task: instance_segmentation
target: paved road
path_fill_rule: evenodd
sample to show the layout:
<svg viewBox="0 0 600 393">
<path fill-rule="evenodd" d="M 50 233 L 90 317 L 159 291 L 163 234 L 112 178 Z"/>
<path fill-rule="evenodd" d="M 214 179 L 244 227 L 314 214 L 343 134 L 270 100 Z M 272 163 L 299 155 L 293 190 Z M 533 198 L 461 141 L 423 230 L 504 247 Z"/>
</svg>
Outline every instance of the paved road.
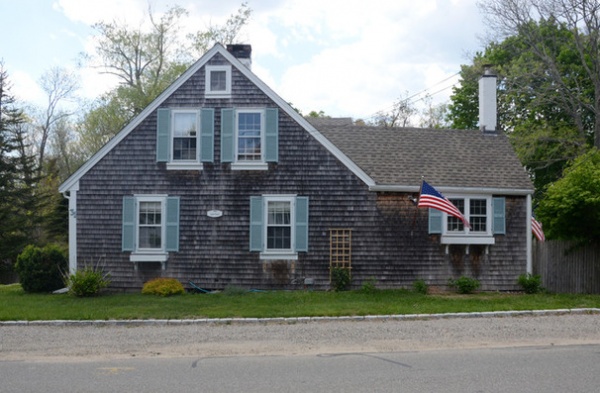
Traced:
<svg viewBox="0 0 600 393">
<path fill-rule="evenodd" d="M 0 377 L 3 392 L 131 392 L 248 392 L 441 392 L 448 393 L 481 392 L 598 392 L 599 380 L 600 345 L 452 349 L 440 350 L 372 353 L 331 353 L 319 355 L 302 355 L 215 357 L 165 357 L 86 361 L 80 362 L 66 360 L 18 361 L 0 361 Z"/>
</svg>

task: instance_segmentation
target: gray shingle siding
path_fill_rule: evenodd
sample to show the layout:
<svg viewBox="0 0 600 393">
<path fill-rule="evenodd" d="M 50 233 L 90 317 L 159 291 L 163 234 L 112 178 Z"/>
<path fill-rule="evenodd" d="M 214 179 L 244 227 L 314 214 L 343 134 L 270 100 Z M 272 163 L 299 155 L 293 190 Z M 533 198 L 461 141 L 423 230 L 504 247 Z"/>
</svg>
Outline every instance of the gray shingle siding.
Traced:
<svg viewBox="0 0 600 393">
<path fill-rule="evenodd" d="M 486 290 L 515 290 L 517 276 L 526 270 L 525 197 L 506 196 L 507 235 L 496 237 L 496 243 L 488 249 L 473 247 L 466 256 L 464 246 L 453 246 L 447 255 L 445 246 L 439 244 L 439 237 L 427 234 L 427 209 L 417 209 L 408 198 L 411 194 L 373 192 L 351 171 L 283 110 L 279 110 L 279 162 L 270 164 L 267 171 L 231 171 L 231 164 L 220 162 L 220 134 L 221 108 L 242 107 L 276 107 L 275 102 L 234 67 L 232 67 L 232 99 L 205 99 L 204 94 L 204 67 L 192 76 L 159 106 L 167 108 L 215 108 L 214 163 L 203 163 L 203 171 L 175 171 L 166 169 L 166 163 L 156 163 L 156 110 L 151 114 L 79 179 L 77 198 L 77 239 L 78 265 L 101 262 L 112 275 L 112 288 L 116 290 L 136 290 L 152 277 L 175 277 L 185 284 L 192 281 L 204 288 L 215 289 L 232 285 L 250 288 L 301 288 L 305 277 L 315 278 L 315 288 L 329 288 L 329 229 L 334 228 L 352 228 L 352 274 L 354 287 L 359 287 L 364 280 L 374 277 L 380 287 L 409 287 L 417 279 L 424 279 L 433 285 L 446 286 L 448 278 L 469 275 L 478 277 Z M 164 272 L 159 263 L 139 263 L 136 271 L 128 253 L 121 251 L 122 197 L 134 194 L 162 194 L 180 197 L 180 225 L 179 252 L 171 253 Z M 250 197 L 264 194 L 294 194 L 309 197 L 309 252 L 299 254 L 297 261 L 261 261 L 258 252 L 249 252 L 249 227 Z M 223 211 L 223 217 L 209 218 L 207 212 L 214 209 Z M 227 61 L 218 53 L 208 64 L 222 64 Z M 397 174 L 381 174 L 385 180 Z M 334 139 L 332 131 L 326 137 Z"/>
</svg>

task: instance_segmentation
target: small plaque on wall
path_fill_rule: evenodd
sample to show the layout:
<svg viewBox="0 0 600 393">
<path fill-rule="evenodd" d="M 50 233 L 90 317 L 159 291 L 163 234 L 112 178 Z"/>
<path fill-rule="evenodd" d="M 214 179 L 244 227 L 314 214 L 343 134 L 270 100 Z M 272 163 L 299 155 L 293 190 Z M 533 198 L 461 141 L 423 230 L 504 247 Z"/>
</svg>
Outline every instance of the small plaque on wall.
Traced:
<svg viewBox="0 0 600 393">
<path fill-rule="evenodd" d="M 207 212 L 207 216 L 213 218 L 218 218 L 223 216 L 223 212 L 220 210 L 210 210 Z"/>
</svg>

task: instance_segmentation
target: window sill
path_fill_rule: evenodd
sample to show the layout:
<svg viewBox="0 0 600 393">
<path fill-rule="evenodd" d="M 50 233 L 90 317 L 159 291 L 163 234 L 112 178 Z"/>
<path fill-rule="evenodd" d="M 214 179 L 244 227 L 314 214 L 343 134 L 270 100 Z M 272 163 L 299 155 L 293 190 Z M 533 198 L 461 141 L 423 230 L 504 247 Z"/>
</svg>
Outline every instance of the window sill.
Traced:
<svg viewBox="0 0 600 393">
<path fill-rule="evenodd" d="M 231 169 L 234 170 L 268 170 L 268 163 L 264 163 L 260 162 L 262 163 L 234 163 L 231 165 Z"/>
<path fill-rule="evenodd" d="M 169 162 L 166 166 L 167 171 L 168 170 L 196 170 L 200 171 L 203 170 L 203 165 L 202 163 L 194 162 Z"/>
<path fill-rule="evenodd" d="M 263 260 L 297 260 L 298 258 L 298 254 L 294 252 L 261 252 L 260 255 L 260 259 Z"/>
<path fill-rule="evenodd" d="M 213 93 L 205 92 L 205 98 L 208 99 L 230 99 L 231 97 L 231 93 Z"/>
<path fill-rule="evenodd" d="M 495 238 L 492 236 L 459 236 L 441 235 L 441 244 L 458 244 L 467 245 L 471 244 L 478 245 L 495 245 Z"/>
<path fill-rule="evenodd" d="M 136 271 L 138 267 L 138 263 L 153 262 L 157 262 L 161 263 L 162 270 L 166 270 L 166 263 L 168 259 L 169 255 L 168 253 L 133 253 L 133 251 L 130 255 L 130 261 L 134 263 L 134 268 Z"/>
</svg>

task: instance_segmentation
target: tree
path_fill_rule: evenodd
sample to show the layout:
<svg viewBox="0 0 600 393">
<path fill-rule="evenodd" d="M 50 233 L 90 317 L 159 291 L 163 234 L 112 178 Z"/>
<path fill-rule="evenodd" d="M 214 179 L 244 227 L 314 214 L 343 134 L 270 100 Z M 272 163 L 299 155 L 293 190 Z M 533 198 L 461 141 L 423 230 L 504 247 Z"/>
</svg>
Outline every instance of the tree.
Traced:
<svg viewBox="0 0 600 393">
<path fill-rule="evenodd" d="M 47 143 L 53 132 L 55 127 L 58 123 L 71 116 L 71 113 L 61 110 L 59 106 L 62 101 L 70 99 L 78 88 L 78 82 L 75 76 L 64 68 L 54 67 L 43 74 L 40 80 L 40 84 L 47 97 L 47 105 L 43 113 L 39 115 L 38 126 L 39 132 L 38 149 L 38 176 L 40 175 L 44 165 Z"/>
<path fill-rule="evenodd" d="M 373 118 L 372 125 L 384 127 L 406 127 L 411 125 L 410 123 L 411 117 L 417 113 L 417 110 L 412 102 L 410 102 L 408 98 L 403 98 L 401 97 L 393 104 L 391 110 L 387 111 L 379 111 Z"/>
<path fill-rule="evenodd" d="M 547 184 L 559 178 L 566 163 L 584 152 L 592 144 L 593 114 L 588 108 L 565 96 L 547 69 L 547 65 L 531 51 L 527 39 L 520 34 L 508 37 L 501 42 L 490 42 L 483 53 L 477 53 L 471 66 L 461 66 L 461 87 L 454 88 L 448 117 L 454 128 L 476 128 L 478 113 L 478 81 L 486 64 L 492 64 L 499 78 L 498 95 L 498 117 L 500 126 L 509 136 L 518 156 L 531 173 L 537 190 L 542 192 Z M 547 43 L 546 55 L 557 59 L 555 66 L 563 76 L 562 86 L 568 86 L 571 91 L 579 91 L 581 101 L 590 100 L 592 87 L 584 72 L 579 58 L 570 44 L 573 33 L 555 19 L 532 22 L 526 28 L 530 30 L 538 30 Z"/>
<path fill-rule="evenodd" d="M 85 114 L 79 126 L 81 152 L 88 157 L 94 153 L 110 139 L 128 122 L 138 114 L 191 65 L 195 58 L 201 56 L 210 45 L 219 42 L 223 44 L 234 43 L 241 30 L 247 24 L 252 10 L 244 2 L 237 13 L 230 16 L 223 26 L 211 26 L 207 30 L 188 35 L 183 42 L 178 35 L 183 18 L 189 14 L 186 9 L 174 5 L 158 19 L 149 7 L 150 29 L 134 28 L 116 21 L 95 23 L 94 27 L 100 36 L 95 55 L 87 57 L 89 64 L 107 74 L 115 76 L 119 82 L 118 86 L 98 99 Z"/>
<path fill-rule="evenodd" d="M 537 218 L 543 222 L 545 234 L 550 238 L 575 241 L 579 243 L 593 242 L 600 243 L 600 150 L 594 148 L 587 153 L 577 158 L 565 169 L 563 178 L 549 186 L 545 197 L 540 203 L 537 209 Z"/>
<path fill-rule="evenodd" d="M 491 29 L 503 37 L 519 36 L 531 56 L 541 64 L 546 77 L 553 81 L 553 87 L 557 94 L 553 102 L 559 105 L 562 110 L 570 115 L 581 136 L 592 135 L 595 147 L 600 148 L 600 49 L 600 2 L 587 0 L 487 0 L 477 3 L 485 15 Z M 544 26 L 557 26 L 556 34 L 548 34 Z M 574 67 L 564 67 L 565 60 Z"/>
<path fill-rule="evenodd" d="M 0 224 L 0 265 L 11 266 L 33 233 L 37 217 L 36 213 L 37 201 L 35 192 L 36 170 L 34 157 L 29 155 L 26 140 L 25 116 L 22 110 L 16 106 L 16 100 L 10 93 L 11 86 L 4 65 L 0 61 Z"/>
</svg>

